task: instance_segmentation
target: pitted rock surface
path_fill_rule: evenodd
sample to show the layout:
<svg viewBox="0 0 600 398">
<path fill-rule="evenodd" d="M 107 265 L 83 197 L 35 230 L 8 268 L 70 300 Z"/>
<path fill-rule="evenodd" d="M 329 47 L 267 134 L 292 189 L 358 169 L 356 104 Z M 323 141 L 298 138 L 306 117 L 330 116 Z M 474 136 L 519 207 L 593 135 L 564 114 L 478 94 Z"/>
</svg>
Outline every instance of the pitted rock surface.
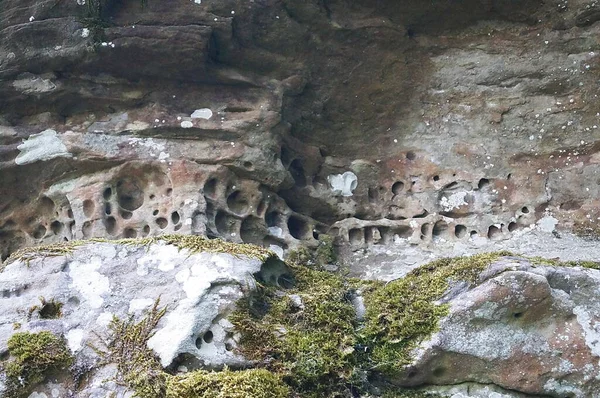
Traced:
<svg viewBox="0 0 600 398">
<path fill-rule="evenodd" d="M 477 247 L 478 241 L 503 242 L 548 216 L 556 220 L 551 230 L 595 231 L 599 216 L 597 209 L 598 140 L 600 120 L 596 89 L 598 70 L 598 6 L 594 0 L 554 1 L 465 1 L 458 3 L 409 1 L 399 5 L 393 1 L 298 1 L 148 2 L 144 8 L 138 3 L 106 1 L 98 17 L 107 25 L 98 33 L 84 22 L 88 8 L 85 2 L 46 2 L 6 0 L 0 12 L 0 187 L 0 240 L 3 259 L 20 247 L 85 237 L 114 238 L 153 235 L 176 231 L 276 246 L 283 252 L 301 245 L 316 246 L 319 234 L 328 233 L 353 250 L 404 243 L 435 252 L 441 241 Z"/>
</svg>

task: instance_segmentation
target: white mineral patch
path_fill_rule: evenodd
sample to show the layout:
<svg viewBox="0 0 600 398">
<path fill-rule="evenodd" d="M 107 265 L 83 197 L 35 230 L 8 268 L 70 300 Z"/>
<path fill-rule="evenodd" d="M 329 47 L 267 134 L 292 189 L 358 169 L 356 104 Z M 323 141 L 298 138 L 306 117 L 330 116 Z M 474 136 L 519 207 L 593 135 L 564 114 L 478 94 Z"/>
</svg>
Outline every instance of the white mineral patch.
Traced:
<svg viewBox="0 0 600 398">
<path fill-rule="evenodd" d="M 283 237 L 283 232 L 282 228 L 275 226 L 271 227 L 268 227 L 268 232 L 272 235 L 279 238 Z"/>
<path fill-rule="evenodd" d="M 186 249 L 180 249 L 174 245 L 158 244 L 151 246 L 144 256 L 143 256 L 136 261 L 138 265 L 137 270 L 138 275 L 147 275 L 149 268 L 156 268 L 164 272 L 170 271 L 174 269 L 178 263 L 184 260 L 186 256 L 189 256 L 189 251 Z"/>
<path fill-rule="evenodd" d="M 149 298 L 144 298 L 146 299 L 133 299 L 130 303 L 128 312 L 131 313 L 136 313 L 140 312 L 153 305 L 155 301 L 153 299 Z"/>
<path fill-rule="evenodd" d="M 181 127 L 184 128 L 191 128 L 193 127 L 193 123 L 190 121 L 182 121 L 181 123 Z"/>
<path fill-rule="evenodd" d="M 110 285 L 108 277 L 101 274 L 97 271 L 102 266 L 102 260 L 98 257 L 93 257 L 88 264 L 76 261 L 71 262 L 69 274 L 72 280 L 70 287 L 77 289 L 82 295 L 85 301 L 87 301 L 92 308 L 100 308 L 104 301 L 102 296 L 110 291 Z"/>
<path fill-rule="evenodd" d="M 71 352 L 75 353 L 82 348 L 82 343 L 85 331 L 82 329 L 72 329 L 68 331 L 66 337 L 68 346 Z"/>
<path fill-rule="evenodd" d="M 270 245 L 268 249 L 272 251 L 276 254 L 279 259 L 283 260 L 284 258 L 284 249 L 281 247 L 277 245 Z"/>
<path fill-rule="evenodd" d="M 65 146 L 58 136 L 55 130 L 48 129 L 41 132 L 41 133 L 32 135 L 20 145 L 17 147 L 21 153 L 15 158 L 15 164 L 22 165 L 33 163 L 39 161 L 44 161 L 59 157 L 72 157 Z"/>
<path fill-rule="evenodd" d="M 213 113 L 210 109 L 206 108 L 201 108 L 203 109 L 198 109 L 194 111 L 191 115 L 191 118 L 197 119 L 197 118 L 209 120 L 213 115 Z"/>
<path fill-rule="evenodd" d="M 467 192 L 457 192 L 447 197 L 442 197 L 440 201 L 440 206 L 446 211 L 450 211 L 458 208 L 464 205 L 468 205 L 465 199 L 468 194 Z"/>
<path fill-rule="evenodd" d="M 357 176 L 352 172 L 348 171 L 342 174 L 330 175 L 327 178 L 329 183 L 334 194 L 339 195 L 347 197 L 353 195 L 352 191 L 357 188 Z"/>
<path fill-rule="evenodd" d="M 104 312 L 100 314 L 96 320 L 96 324 L 100 326 L 107 327 L 110 323 L 112 320 L 114 316 L 114 314 L 110 312 Z"/>
<path fill-rule="evenodd" d="M 546 216 L 542 218 L 536 223 L 541 231 L 550 233 L 554 231 L 555 228 L 558 223 L 557 219 L 551 216 Z"/>
<path fill-rule="evenodd" d="M 89 37 L 89 33 L 90 34 L 89 28 L 83 28 L 81 35 L 81 37 L 85 38 Z"/>
<path fill-rule="evenodd" d="M 45 393 L 41 392 L 42 393 L 34 392 L 27 397 L 30 398 L 48 398 L 48 397 Z"/>
<path fill-rule="evenodd" d="M 56 85 L 51 81 L 32 74 L 27 73 L 27 74 L 22 75 L 23 77 L 17 80 L 13 81 L 12 85 L 15 89 L 20 91 L 26 94 L 35 94 L 44 93 L 52 91 L 56 88 Z"/>
</svg>

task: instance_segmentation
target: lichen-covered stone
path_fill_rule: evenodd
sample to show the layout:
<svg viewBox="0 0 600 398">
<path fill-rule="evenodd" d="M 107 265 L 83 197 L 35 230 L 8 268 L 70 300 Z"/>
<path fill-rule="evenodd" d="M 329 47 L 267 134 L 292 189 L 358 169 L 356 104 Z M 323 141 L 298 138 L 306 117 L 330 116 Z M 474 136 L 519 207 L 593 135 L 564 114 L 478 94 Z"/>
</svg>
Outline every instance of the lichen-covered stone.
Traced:
<svg viewBox="0 0 600 398">
<path fill-rule="evenodd" d="M 223 318 L 234 309 L 236 301 L 256 287 L 254 276 L 267 268 L 274 268 L 267 273 L 277 280 L 279 272 L 286 273 L 285 266 L 279 266 L 273 253 L 255 246 L 234 244 L 190 236 L 165 236 L 164 239 L 126 240 L 119 242 L 79 242 L 54 248 L 23 251 L 13 258 L 0 274 L 1 307 L 0 320 L 0 350 L 11 350 L 10 343 L 20 333 L 52 333 L 65 338 L 65 345 L 76 358 L 75 366 L 85 370 L 98 359 L 97 351 L 91 347 L 99 347 L 114 317 L 125 319 L 140 316 L 151 308 L 158 298 L 167 311 L 144 343 L 155 353 L 162 366 L 220 368 L 225 365 L 239 366 L 249 363 L 235 351 L 236 342 L 232 325 Z"/>
<path fill-rule="evenodd" d="M 585 397 L 594 396 L 600 387 L 597 377 L 599 352 L 597 324 L 600 320 L 598 288 L 600 281 L 600 270 L 587 268 L 557 267 L 516 257 L 506 257 L 494 263 L 478 276 L 475 287 L 456 290 L 440 300 L 448 305 L 448 315 L 441 320 L 438 331 L 413 352 L 410 364 L 392 376 L 394 382 L 407 386 L 426 384 L 444 385 L 471 382 L 496 385 L 507 390 L 534 395 Z"/>
</svg>

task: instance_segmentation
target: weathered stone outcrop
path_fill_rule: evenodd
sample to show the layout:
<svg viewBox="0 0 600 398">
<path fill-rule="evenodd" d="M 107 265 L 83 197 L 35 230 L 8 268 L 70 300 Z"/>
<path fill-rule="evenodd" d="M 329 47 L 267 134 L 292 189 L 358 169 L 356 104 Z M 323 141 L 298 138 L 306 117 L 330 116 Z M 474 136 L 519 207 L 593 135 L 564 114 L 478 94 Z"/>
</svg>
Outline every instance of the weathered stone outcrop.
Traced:
<svg viewBox="0 0 600 398">
<path fill-rule="evenodd" d="M 398 243 L 434 249 L 440 240 L 471 244 L 474 239 L 505 240 L 548 215 L 556 219 L 558 229 L 595 234 L 598 115 L 595 88 L 597 77 L 597 5 L 591 1 L 465 1 L 458 3 L 347 1 L 165 2 L 149 1 L 143 6 L 136 1 L 49 2 L 6 0 L 0 12 L 0 99 L 0 186 L 6 187 L 0 200 L 0 237 L 3 259 L 20 247 L 84 237 L 153 236 L 172 231 L 207 235 L 289 249 L 301 245 L 316 246 L 318 234 L 331 233 L 355 249 Z"/>
<path fill-rule="evenodd" d="M 248 361 L 235 352 L 237 345 L 232 325 L 226 318 L 240 298 L 250 294 L 256 287 L 255 278 L 263 278 L 274 284 L 287 272 L 286 267 L 274 254 L 256 247 L 249 247 L 184 237 L 167 236 L 163 241 L 127 241 L 118 243 L 78 242 L 24 253 L 6 265 L 0 276 L 1 306 L 0 325 L 0 352 L 7 353 L 7 343 L 15 333 L 36 333 L 47 331 L 65 338 L 67 347 L 76 358 L 72 372 L 78 376 L 88 375 L 94 379 L 82 390 L 77 387 L 78 379 L 60 378 L 59 385 L 51 383 L 38 390 L 52 397 L 56 388 L 61 396 L 94 397 L 110 393 L 119 388 L 115 383 L 101 383 L 115 370 L 100 366 L 98 351 L 106 350 L 105 342 L 110 334 L 110 326 L 115 319 L 142 318 L 155 304 L 168 310 L 147 343 L 158 357 L 163 367 L 219 369 L 226 365 L 235 367 L 248 366 Z"/>
<path fill-rule="evenodd" d="M 403 385 L 449 385 L 470 382 L 485 385 L 492 384 L 507 390 L 538 396 L 563 397 L 590 397 L 596 395 L 600 388 L 598 361 L 598 323 L 600 319 L 598 308 L 598 287 L 600 272 L 596 269 L 555 267 L 545 263 L 537 263 L 508 257 L 494 263 L 479 275 L 478 285 L 473 288 L 457 286 L 442 301 L 450 305 L 450 314 L 440 322 L 439 330 L 417 350 L 415 362 L 404 373 L 396 375 L 395 381 Z"/>
<path fill-rule="evenodd" d="M 111 393 L 126 396 L 128 390 L 147 397 L 187 398 L 195 388 L 225 388 L 223 383 L 245 383 L 250 398 L 285 397 L 290 390 L 305 396 L 379 396 L 383 390 L 394 396 L 496 397 L 590 397 L 598 391 L 598 310 L 600 274 L 598 263 L 569 264 L 497 254 L 437 261 L 414 271 L 405 278 L 387 283 L 348 281 L 338 274 L 296 265 L 287 266 L 272 253 L 255 246 L 230 244 L 217 240 L 168 235 L 161 240 L 148 239 L 113 242 L 78 242 L 22 252 L 8 263 L 0 275 L 2 314 L 0 318 L 0 397 L 34 396 L 99 397 Z M 35 342 L 40 369 L 33 368 L 32 358 L 19 354 L 18 348 L 31 352 L 30 340 Z M 271 393 L 258 392 L 256 380 L 260 382 Z M 223 367 L 261 369 L 231 372 Z"/>
</svg>

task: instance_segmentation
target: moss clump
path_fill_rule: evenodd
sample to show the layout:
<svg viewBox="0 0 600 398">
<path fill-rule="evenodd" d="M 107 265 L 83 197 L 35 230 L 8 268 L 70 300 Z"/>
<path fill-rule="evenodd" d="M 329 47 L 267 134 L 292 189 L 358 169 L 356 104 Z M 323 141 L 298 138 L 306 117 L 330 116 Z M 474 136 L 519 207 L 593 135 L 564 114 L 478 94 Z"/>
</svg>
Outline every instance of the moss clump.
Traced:
<svg viewBox="0 0 600 398">
<path fill-rule="evenodd" d="M 248 301 L 241 302 L 238 309 L 229 319 L 241 334 L 241 352 L 247 357 L 261 362 L 271 370 L 284 375 L 284 380 L 302 397 L 315 397 L 341 396 L 341 392 L 346 391 L 354 378 L 357 365 L 354 353 L 355 339 L 355 315 L 353 307 L 347 299 L 348 286 L 341 277 L 327 272 L 291 265 L 295 275 L 296 286 L 283 292 L 270 287 L 263 287 L 260 296 Z"/>
<path fill-rule="evenodd" d="M 153 353 L 147 346 L 147 341 L 151 338 L 158 323 L 166 312 L 166 308 L 160 308 L 158 299 L 144 318 L 137 322 L 131 317 L 125 320 L 114 317 L 110 324 L 110 335 L 105 339 L 103 348 L 93 347 L 101 357 L 104 364 L 113 363 L 117 364 L 117 381 L 134 391 L 136 397 L 150 398 L 285 398 L 289 396 L 288 388 L 278 376 L 266 370 L 257 369 L 233 372 L 227 369 L 220 372 L 209 372 L 200 370 L 181 375 L 172 375 L 164 371 Z"/>
<path fill-rule="evenodd" d="M 400 371 L 411 362 L 411 351 L 422 341 L 427 338 L 437 329 L 439 320 L 448 313 L 448 305 L 436 303 L 447 291 L 452 281 L 465 281 L 471 284 L 475 283 L 480 272 L 499 257 L 512 254 L 505 252 L 500 252 L 450 259 L 441 259 L 414 270 L 404 278 L 388 283 L 372 283 L 365 291 L 366 314 L 364 328 L 360 331 L 361 343 L 368 348 L 367 361 L 370 369 L 385 373 L 392 374 Z"/>
<path fill-rule="evenodd" d="M 319 244 L 315 252 L 315 260 L 318 265 L 332 264 L 337 262 L 337 256 L 334 245 L 334 239 L 332 236 L 323 234 L 319 236 Z"/>
<path fill-rule="evenodd" d="M 311 250 L 307 247 L 301 246 L 289 253 L 287 258 L 287 262 L 300 265 L 318 268 L 329 264 L 333 264 L 337 263 L 337 256 L 334 245 L 334 238 L 329 235 L 321 234 L 318 239 L 319 239 L 318 245 L 315 250 Z"/>
<path fill-rule="evenodd" d="M 167 398 L 283 398 L 289 398 L 289 389 L 278 376 L 264 369 L 253 369 L 242 371 L 232 371 L 225 369 L 219 372 L 197 371 L 168 378 L 167 383 Z"/>
<path fill-rule="evenodd" d="M 72 364 L 73 360 L 64 340 L 47 331 L 36 333 L 23 332 L 14 334 L 7 342 L 10 358 L 5 368 L 10 396 L 20 397 L 27 396 L 31 388 L 44 380 L 47 375 L 54 371 L 67 368 Z"/>
</svg>

